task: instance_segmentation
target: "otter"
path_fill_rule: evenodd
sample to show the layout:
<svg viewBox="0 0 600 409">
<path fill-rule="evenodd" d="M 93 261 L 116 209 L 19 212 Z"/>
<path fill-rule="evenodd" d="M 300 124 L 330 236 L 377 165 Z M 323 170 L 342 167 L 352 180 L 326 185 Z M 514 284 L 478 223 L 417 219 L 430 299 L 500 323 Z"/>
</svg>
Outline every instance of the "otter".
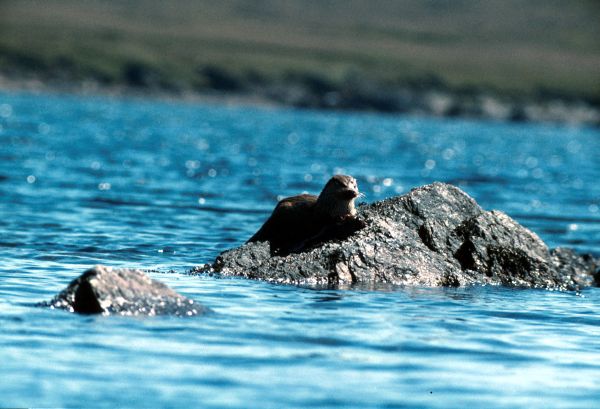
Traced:
<svg viewBox="0 0 600 409">
<path fill-rule="evenodd" d="M 279 201 L 270 217 L 256 233 L 247 242 L 269 242 L 271 253 L 275 255 L 284 255 L 306 251 L 326 241 L 344 239 L 365 226 L 364 222 L 356 217 L 355 199 L 363 195 L 359 192 L 356 180 L 352 176 L 342 175 L 335 175 L 326 184 L 319 196 L 303 194 L 286 198 Z"/>
</svg>

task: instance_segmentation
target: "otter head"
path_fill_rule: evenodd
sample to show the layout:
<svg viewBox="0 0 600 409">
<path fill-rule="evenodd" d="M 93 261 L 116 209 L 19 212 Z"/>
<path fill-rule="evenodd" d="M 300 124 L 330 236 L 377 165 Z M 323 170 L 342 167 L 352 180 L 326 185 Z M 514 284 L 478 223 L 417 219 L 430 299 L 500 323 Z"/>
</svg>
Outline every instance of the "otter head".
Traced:
<svg viewBox="0 0 600 409">
<path fill-rule="evenodd" d="M 317 201 L 317 206 L 323 211 L 333 218 L 342 218 L 348 216 L 356 216 L 356 211 L 354 204 L 354 200 L 361 195 L 358 190 L 357 183 L 353 177 L 345 175 L 334 175 L 327 183 L 320 194 Z"/>
</svg>

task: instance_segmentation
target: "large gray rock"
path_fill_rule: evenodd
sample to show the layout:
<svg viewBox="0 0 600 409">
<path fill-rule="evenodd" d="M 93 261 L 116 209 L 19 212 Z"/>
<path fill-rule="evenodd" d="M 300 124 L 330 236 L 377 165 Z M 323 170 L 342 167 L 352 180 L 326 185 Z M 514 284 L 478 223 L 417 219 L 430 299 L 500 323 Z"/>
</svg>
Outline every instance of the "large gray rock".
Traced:
<svg viewBox="0 0 600 409">
<path fill-rule="evenodd" d="M 41 305 L 57 308 L 85 314 L 110 314 L 140 316 L 145 315 L 166 315 L 191 316 L 207 313 L 209 309 L 177 293 L 164 284 L 150 278 L 140 270 L 118 269 L 102 266 L 95 266 L 74 280 L 61 292 L 50 301 Z"/>
<path fill-rule="evenodd" d="M 341 286 L 360 284 L 390 283 L 396 285 L 435 286 L 455 286 L 477 284 L 501 284 L 511 286 L 565 289 L 575 289 L 594 284 L 594 273 L 598 270 L 599 260 L 564 249 L 549 250 L 538 236 L 499 211 L 485 211 L 468 195 L 456 187 L 439 182 L 412 190 L 405 195 L 359 207 L 357 215 L 366 222 L 367 226 L 345 240 L 329 242 L 303 252 L 282 257 L 270 254 L 268 243 L 250 243 L 222 253 L 213 264 L 200 267 L 195 271 L 219 273 L 224 276 L 237 276 L 286 284 Z"/>
</svg>

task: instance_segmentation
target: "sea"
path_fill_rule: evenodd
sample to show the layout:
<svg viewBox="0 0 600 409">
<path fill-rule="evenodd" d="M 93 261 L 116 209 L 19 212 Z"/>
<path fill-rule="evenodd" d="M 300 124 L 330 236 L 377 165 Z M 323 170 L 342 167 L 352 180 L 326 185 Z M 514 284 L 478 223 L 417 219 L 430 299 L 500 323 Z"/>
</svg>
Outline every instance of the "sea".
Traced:
<svg viewBox="0 0 600 409">
<path fill-rule="evenodd" d="M 190 268 L 213 261 L 221 251 L 243 244 L 265 221 L 279 198 L 306 192 L 317 194 L 331 175 L 341 173 L 355 176 L 367 203 L 406 193 L 412 188 L 436 181 L 451 183 L 468 192 L 483 208 L 501 210 L 538 234 L 550 247 L 568 247 L 600 257 L 600 129 L 566 124 L 536 124 L 346 112 L 301 110 L 277 107 L 119 97 L 0 91 L 0 407 L 325 408 L 592 408 L 600 406 L 600 287 L 569 292 L 484 286 L 454 288 L 386 287 L 379 289 L 320 289 L 190 274 Z M 81 315 L 37 306 L 39 302 L 50 299 L 89 267 L 99 264 L 148 270 L 151 277 L 212 309 L 212 314 L 190 317 L 134 317 Z"/>
</svg>

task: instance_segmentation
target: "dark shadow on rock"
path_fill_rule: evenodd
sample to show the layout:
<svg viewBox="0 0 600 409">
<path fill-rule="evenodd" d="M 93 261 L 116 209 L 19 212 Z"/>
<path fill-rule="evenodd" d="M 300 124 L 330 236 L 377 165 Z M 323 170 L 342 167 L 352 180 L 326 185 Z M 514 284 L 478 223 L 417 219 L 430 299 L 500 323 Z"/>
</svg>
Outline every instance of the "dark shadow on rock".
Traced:
<svg viewBox="0 0 600 409">
<path fill-rule="evenodd" d="M 271 256 L 286 256 L 290 254 L 297 254 L 307 252 L 322 245 L 327 242 L 338 241 L 345 240 L 366 226 L 366 224 L 363 220 L 353 217 L 349 217 L 330 224 L 326 225 L 319 233 L 312 237 L 299 243 L 295 243 L 291 248 L 277 248 L 270 244 L 270 250 Z"/>
</svg>

